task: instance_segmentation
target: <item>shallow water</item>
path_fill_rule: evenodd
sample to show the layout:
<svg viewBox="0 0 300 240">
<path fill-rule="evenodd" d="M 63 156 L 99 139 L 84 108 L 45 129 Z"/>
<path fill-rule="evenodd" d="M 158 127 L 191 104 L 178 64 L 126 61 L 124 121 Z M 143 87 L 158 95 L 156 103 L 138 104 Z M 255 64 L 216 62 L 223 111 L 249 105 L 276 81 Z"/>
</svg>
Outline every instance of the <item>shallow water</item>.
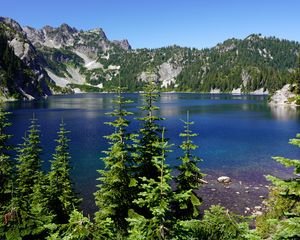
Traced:
<svg viewBox="0 0 300 240">
<path fill-rule="evenodd" d="M 191 127 L 193 131 L 200 134 L 194 140 L 200 147 L 196 152 L 203 160 L 200 166 L 205 171 L 217 174 L 224 174 L 245 180 L 263 181 L 263 174 L 274 173 L 283 169 L 272 160 L 271 156 L 279 155 L 293 158 L 300 157 L 300 149 L 287 143 L 290 139 L 300 132 L 300 108 L 270 107 L 267 103 L 267 97 L 242 95 L 181 93 L 162 93 L 158 103 L 160 116 L 167 119 L 161 123 L 167 128 L 167 137 L 177 146 L 181 140 L 178 136 L 183 127 L 180 119 L 185 119 L 186 114 L 189 110 L 191 120 L 196 123 Z M 6 104 L 7 109 L 13 113 L 10 117 L 14 125 L 10 130 L 14 136 L 13 143 L 20 143 L 29 123 L 33 113 L 38 118 L 42 134 L 42 144 L 44 148 L 43 158 L 45 162 L 45 168 L 50 167 L 48 162 L 55 147 L 56 134 L 61 118 L 67 124 L 67 128 L 72 132 L 68 135 L 71 139 L 70 148 L 74 168 L 73 175 L 77 191 L 81 193 L 84 199 L 83 206 L 89 213 L 93 207 L 93 193 L 99 176 L 96 170 L 102 168 L 103 164 L 100 158 L 103 150 L 107 149 L 107 143 L 102 137 L 111 133 L 112 129 L 103 123 L 112 119 L 104 113 L 111 111 L 114 94 L 79 94 L 66 96 L 52 96 L 47 99 L 29 102 L 14 102 Z M 139 94 L 124 94 L 134 102 L 128 105 L 128 110 L 134 112 L 134 116 L 141 116 L 141 111 L 136 107 L 142 104 L 142 99 Z M 173 167 L 179 161 L 175 158 L 181 153 L 176 146 L 173 146 L 173 153 L 169 154 L 168 162 Z M 140 124 L 135 122 L 130 127 L 133 131 Z"/>
</svg>

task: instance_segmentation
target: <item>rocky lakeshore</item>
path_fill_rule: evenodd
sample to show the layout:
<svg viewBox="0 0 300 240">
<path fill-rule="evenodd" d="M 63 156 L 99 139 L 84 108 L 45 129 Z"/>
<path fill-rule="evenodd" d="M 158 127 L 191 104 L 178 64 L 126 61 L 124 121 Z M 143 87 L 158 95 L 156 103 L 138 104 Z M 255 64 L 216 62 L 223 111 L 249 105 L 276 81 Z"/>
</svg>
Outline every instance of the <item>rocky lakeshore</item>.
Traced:
<svg viewBox="0 0 300 240">
<path fill-rule="evenodd" d="M 245 181 L 241 181 L 238 179 L 231 179 L 230 177 L 231 182 L 219 182 L 214 175 L 207 175 L 205 179 L 207 182 L 197 193 L 201 196 L 203 200 L 203 204 L 201 207 L 202 211 L 209 208 L 211 205 L 215 205 L 219 204 L 223 206 L 227 209 L 235 213 L 246 216 L 254 216 L 261 215 L 265 207 L 265 200 L 268 196 L 269 190 L 269 184 L 266 180 L 264 183 Z"/>
<path fill-rule="evenodd" d="M 282 89 L 278 90 L 271 96 L 270 101 L 269 103 L 272 105 L 293 106 L 298 106 L 300 105 L 299 96 L 292 92 L 293 85 L 289 84 L 285 84 Z"/>
</svg>

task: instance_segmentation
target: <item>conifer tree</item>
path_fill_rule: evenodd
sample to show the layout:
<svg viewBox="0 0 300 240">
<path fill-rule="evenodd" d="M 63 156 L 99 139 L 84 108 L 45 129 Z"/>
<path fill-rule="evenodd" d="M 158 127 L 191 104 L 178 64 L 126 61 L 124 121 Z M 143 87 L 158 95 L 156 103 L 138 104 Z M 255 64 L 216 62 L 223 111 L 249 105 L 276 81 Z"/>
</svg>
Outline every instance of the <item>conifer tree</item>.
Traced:
<svg viewBox="0 0 300 240">
<path fill-rule="evenodd" d="M 298 58 L 296 70 L 295 76 L 296 90 L 296 94 L 300 94 L 300 56 L 299 54 Z"/>
<path fill-rule="evenodd" d="M 71 169 L 70 164 L 70 160 L 69 147 L 68 142 L 70 141 L 66 135 L 70 132 L 65 129 L 65 125 L 62 120 L 62 122 L 59 129 L 57 143 L 51 164 L 51 170 L 49 174 L 49 187 L 50 203 L 50 207 L 53 212 L 56 216 L 55 221 L 57 223 L 67 223 L 69 216 L 74 209 L 77 208 L 80 201 L 77 197 L 73 189 L 73 185 L 71 180 L 70 173 Z"/>
<path fill-rule="evenodd" d="M 9 205 L 10 207 L 13 191 L 13 181 L 14 173 L 13 162 L 8 152 L 13 148 L 7 144 L 8 140 L 12 137 L 6 132 L 7 128 L 11 126 L 11 124 L 6 117 L 10 114 L 8 112 L 4 111 L 0 102 L 0 214 L 2 221 L 0 221 L 0 238 L 3 237 L 4 229 L 4 225 L 5 219 L 9 217 L 10 213 Z"/>
<path fill-rule="evenodd" d="M 68 223 L 62 224 L 61 224 L 59 228 L 55 230 L 54 231 L 47 239 L 48 240 L 55 240 L 59 239 L 64 240 L 80 240 L 101 239 L 111 239 L 112 236 L 101 233 L 102 235 L 98 235 L 93 238 L 93 224 L 90 220 L 89 218 L 83 216 L 83 214 L 76 209 L 75 209 L 71 212 L 70 217 Z"/>
<path fill-rule="evenodd" d="M 176 217 L 180 219 L 187 220 L 195 218 L 199 215 L 199 209 L 198 209 L 201 204 L 201 198 L 193 191 L 198 189 L 204 181 L 202 179 L 204 175 L 196 164 L 202 160 L 198 157 L 193 155 L 191 152 L 199 147 L 193 143 L 192 138 L 198 136 L 190 130 L 190 126 L 195 123 L 189 120 L 189 112 L 187 112 L 187 117 L 186 121 L 183 121 L 184 125 L 184 132 L 180 134 L 180 137 L 185 138 L 180 146 L 184 154 L 179 158 L 182 162 L 180 166 L 177 167 L 179 173 L 175 180 L 177 184 L 175 208 Z"/>
<path fill-rule="evenodd" d="M 133 210 L 130 211 L 130 216 L 128 220 L 130 224 L 129 239 L 166 239 L 170 232 L 172 226 L 172 222 L 170 205 L 173 193 L 169 182 L 172 178 L 170 169 L 165 162 L 165 158 L 166 154 L 169 150 L 170 146 L 165 140 L 164 135 L 164 131 L 162 131 L 161 142 L 152 142 L 162 155 L 152 155 L 151 161 L 159 174 L 158 178 L 153 178 L 141 177 L 142 182 L 141 186 L 141 190 L 138 194 L 138 198 L 133 201 L 140 207 L 146 207 L 151 214 L 150 217 L 139 214 Z"/>
<path fill-rule="evenodd" d="M 26 134 L 25 133 L 24 141 L 17 150 L 17 159 L 18 163 L 17 168 L 17 191 L 21 202 L 26 201 L 26 199 L 33 191 L 32 187 L 37 180 L 38 180 L 41 169 L 42 161 L 40 157 L 42 150 L 40 143 L 40 132 L 39 127 L 37 124 L 37 120 L 34 115 L 31 120 L 31 124 Z"/>
<path fill-rule="evenodd" d="M 157 122 L 163 119 L 155 115 L 155 111 L 159 110 L 159 107 L 155 106 L 155 102 L 157 102 L 160 93 L 156 92 L 156 87 L 153 81 L 150 81 L 146 87 L 145 87 L 143 95 L 145 103 L 140 109 L 146 113 L 146 116 L 139 118 L 143 125 L 139 131 L 140 138 L 136 145 L 138 156 L 136 160 L 138 167 L 137 173 L 138 177 L 143 177 L 156 179 L 161 175 L 157 168 L 153 163 L 153 156 L 161 156 L 161 148 L 158 147 L 156 143 L 161 141 L 161 137 L 162 127 Z"/>
<path fill-rule="evenodd" d="M 9 154 L 9 151 L 12 150 L 12 147 L 8 145 L 8 141 L 11 137 L 12 136 L 7 133 L 7 128 L 11 126 L 11 125 L 10 121 L 9 123 L 7 117 L 10 113 L 7 112 L 3 110 L 3 109 L 0 104 L 0 209 L 2 214 L 3 212 L 1 211 L 5 209 L 3 209 L 9 201 L 11 197 L 12 192 L 13 170 L 13 163 Z"/>
<path fill-rule="evenodd" d="M 282 179 L 272 176 L 267 176 L 268 180 L 272 181 L 276 188 L 279 193 L 277 198 L 281 198 L 285 200 L 285 206 L 279 206 L 283 209 L 280 215 L 273 219 L 268 219 L 268 222 L 276 225 L 272 227 L 272 239 L 299 239 L 300 237 L 300 179 L 299 175 L 300 173 L 300 159 L 291 159 L 283 157 L 273 157 L 276 161 L 280 163 L 286 167 L 293 167 L 295 176 L 291 178 L 287 179 Z M 290 140 L 290 144 L 300 147 L 300 134 L 297 134 L 296 138 Z M 272 205 L 274 209 L 279 207 Z M 279 201 L 282 203 L 284 201 Z"/>
<path fill-rule="evenodd" d="M 46 234 L 48 225 L 51 224 L 52 219 L 52 215 L 48 209 L 48 201 L 46 189 L 47 184 L 45 176 L 41 169 L 42 161 L 40 157 L 42 150 L 40 146 L 40 132 L 37 124 L 37 120 L 34 116 L 31 120 L 31 124 L 27 132 L 27 136 L 24 137 L 24 141 L 17 150 L 18 156 L 17 154 L 16 185 L 16 193 L 14 194 L 10 208 L 12 209 L 11 216 L 6 223 L 6 239 L 41 239 Z"/>
<path fill-rule="evenodd" d="M 29 239 L 45 239 L 50 233 L 56 226 L 54 223 L 54 219 L 55 215 L 49 207 L 50 201 L 49 195 L 47 191 L 48 191 L 49 182 L 47 177 L 41 170 L 38 174 L 37 181 L 34 185 L 32 190 L 33 190 L 32 194 L 29 197 L 30 201 L 29 212 L 29 216 L 23 218 L 22 221 L 25 222 L 26 226 L 25 232 L 31 230 L 29 235 Z"/>
<path fill-rule="evenodd" d="M 119 87 L 114 111 L 108 114 L 116 119 L 105 124 L 114 127 L 114 132 L 110 135 L 105 137 L 109 142 L 110 146 L 108 150 L 104 151 L 106 156 L 102 158 L 105 164 L 105 169 L 97 171 L 102 175 L 99 179 L 100 183 L 98 186 L 99 190 L 95 194 L 96 204 L 99 208 L 99 211 L 95 215 L 96 226 L 100 231 L 104 224 L 105 225 L 109 226 L 109 222 L 113 223 L 111 226 L 111 230 L 117 234 L 115 235 L 126 235 L 128 225 L 126 219 L 128 216 L 128 211 L 131 207 L 132 203 L 132 192 L 130 186 L 131 178 L 130 173 L 131 157 L 129 152 L 130 148 L 128 143 L 131 139 L 132 135 L 126 131 L 130 121 L 126 118 L 133 113 L 124 110 L 124 106 L 132 101 L 124 99 L 121 95 L 121 88 Z"/>
</svg>

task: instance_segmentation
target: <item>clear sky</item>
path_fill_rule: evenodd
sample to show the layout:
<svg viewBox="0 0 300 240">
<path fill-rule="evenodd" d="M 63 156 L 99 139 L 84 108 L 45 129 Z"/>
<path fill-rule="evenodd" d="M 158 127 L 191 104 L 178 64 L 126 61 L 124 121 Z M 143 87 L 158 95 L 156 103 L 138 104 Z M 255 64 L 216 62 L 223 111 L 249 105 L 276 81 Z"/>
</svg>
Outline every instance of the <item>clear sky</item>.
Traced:
<svg viewBox="0 0 300 240">
<path fill-rule="evenodd" d="M 66 23 L 76 28 L 86 30 L 98 27 L 102 27 L 110 40 L 128 38 L 133 48 L 154 48 L 176 44 L 182 46 L 195 47 L 199 48 L 210 47 L 229 38 L 244 38 L 253 33 L 260 33 L 264 35 L 300 41 L 300 0 L 97 0 L 87 0 L 83 1 L 73 0 L 0 0 L 0 15 L 13 18 L 19 22 L 22 26 L 27 25 L 37 28 L 41 28 L 45 25 L 58 26 L 62 23 Z"/>
</svg>

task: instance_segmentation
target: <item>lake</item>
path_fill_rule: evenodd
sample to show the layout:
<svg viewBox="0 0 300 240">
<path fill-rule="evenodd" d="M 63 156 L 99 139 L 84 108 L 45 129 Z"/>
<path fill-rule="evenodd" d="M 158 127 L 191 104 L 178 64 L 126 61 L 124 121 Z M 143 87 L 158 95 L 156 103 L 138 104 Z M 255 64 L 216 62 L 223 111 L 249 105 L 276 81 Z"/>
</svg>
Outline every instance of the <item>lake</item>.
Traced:
<svg viewBox="0 0 300 240">
<path fill-rule="evenodd" d="M 203 171 L 217 176 L 223 174 L 245 181 L 264 181 L 264 174 L 281 172 L 283 168 L 272 160 L 271 156 L 284 156 L 292 158 L 300 158 L 300 149 L 287 143 L 289 139 L 295 137 L 296 133 L 300 133 L 300 109 L 288 107 L 270 107 L 267 103 L 267 96 L 216 94 L 176 93 L 162 93 L 157 104 L 160 108 L 158 114 L 165 119 L 161 124 L 167 128 L 167 137 L 170 138 L 170 143 L 174 143 L 173 152 L 168 157 L 168 163 L 174 167 L 179 161 L 175 158 L 181 153 L 176 146 L 182 141 L 178 136 L 183 129 L 181 119 L 185 119 L 186 114 L 189 110 L 191 120 L 196 123 L 191 127 L 193 131 L 200 135 L 193 140 L 200 146 L 195 153 L 204 160 L 200 165 Z M 61 118 L 67 125 L 67 129 L 71 131 L 70 136 L 70 150 L 74 167 L 73 176 L 76 188 L 83 198 L 83 207 L 88 212 L 93 211 L 93 194 L 99 175 L 96 170 L 102 168 L 103 164 L 100 158 L 108 145 L 102 136 L 111 134 L 112 129 L 103 123 L 112 119 L 104 113 L 111 111 L 115 94 L 78 94 L 76 95 L 52 96 L 44 100 L 11 102 L 6 104 L 6 109 L 13 113 L 10 118 L 14 126 L 9 130 L 14 136 L 13 143 L 22 143 L 22 137 L 29 124 L 29 120 L 33 114 L 38 118 L 42 135 L 42 144 L 44 151 L 42 156 L 45 162 L 45 169 L 49 168 L 49 160 L 55 148 L 55 140 Z M 134 112 L 134 117 L 141 116 L 141 112 L 137 107 L 143 103 L 141 96 L 135 93 L 123 95 L 134 102 L 128 105 L 128 110 Z M 140 126 L 135 120 L 129 129 L 134 130 Z"/>
</svg>

